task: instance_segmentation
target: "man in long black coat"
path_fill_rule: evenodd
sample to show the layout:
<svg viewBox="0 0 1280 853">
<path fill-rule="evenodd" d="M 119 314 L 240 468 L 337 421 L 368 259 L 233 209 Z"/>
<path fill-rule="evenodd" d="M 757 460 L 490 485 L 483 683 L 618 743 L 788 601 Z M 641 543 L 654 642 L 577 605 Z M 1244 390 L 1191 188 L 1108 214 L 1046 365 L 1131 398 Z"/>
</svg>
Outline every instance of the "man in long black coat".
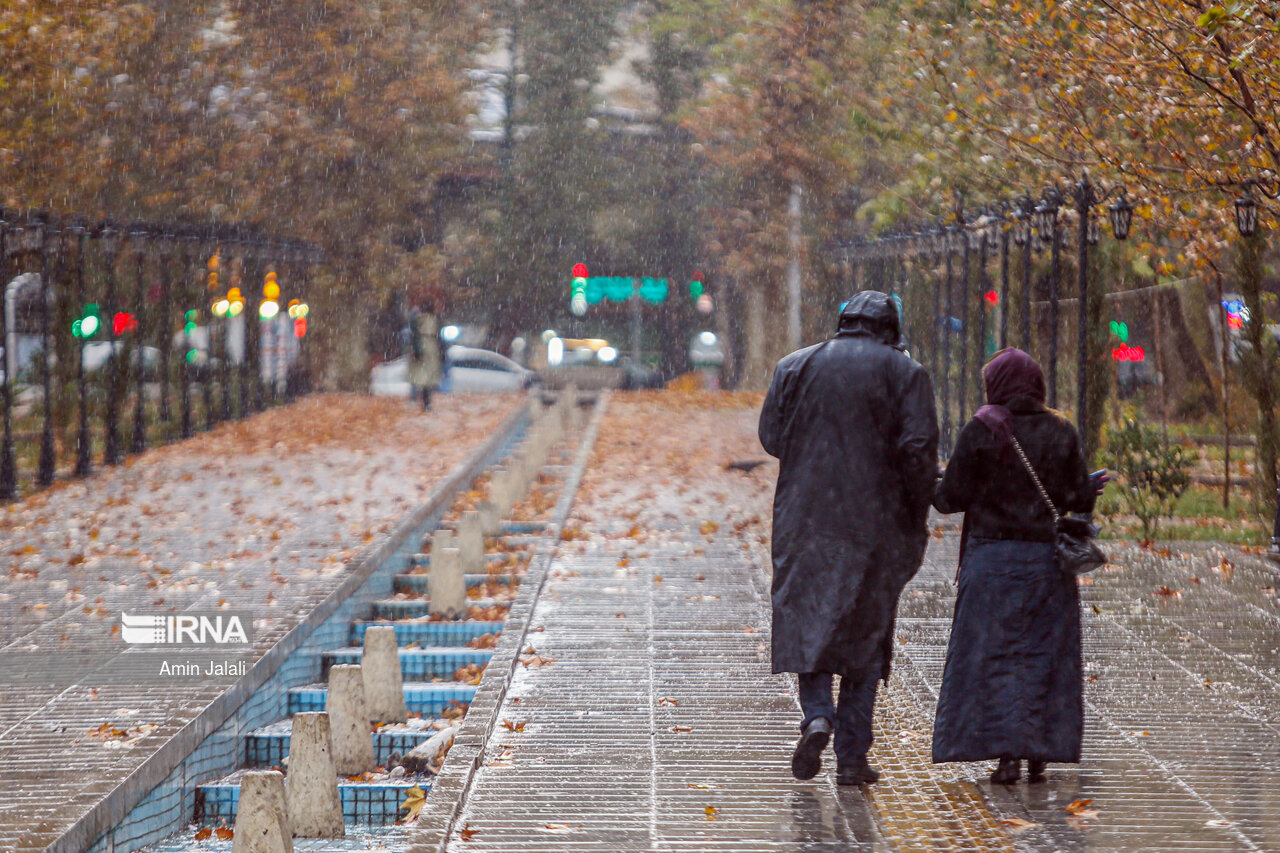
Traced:
<svg viewBox="0 0 1280 853">
<path fill-rule="evenodd" d="M 927 542 L 927 516 L 936 478 L 938 433 L 931 385 L 925 370 L 902 350 L 899 311 L 886 294 L 864 290 L 844 306 L 835 338 L 790 354 L 778 363 L 761 415 L 758 434 L 766 451 L 781 460 L 773 517 L 772 662 L 774 672 L 797 672 L 804 719 L 791 767 L 796 778 L 811 779 L 821 768 L 821 754 L 834 730 L 840 784 L 873 783 L 879 776 L 865 758 L 872 741 L 871 720 L 878 679 L 889 677 L 896 606 L 902 589 L 920 567 Z M 838 710 L 832 700 L 832 675 L 841 675 Z"/>
</svg>

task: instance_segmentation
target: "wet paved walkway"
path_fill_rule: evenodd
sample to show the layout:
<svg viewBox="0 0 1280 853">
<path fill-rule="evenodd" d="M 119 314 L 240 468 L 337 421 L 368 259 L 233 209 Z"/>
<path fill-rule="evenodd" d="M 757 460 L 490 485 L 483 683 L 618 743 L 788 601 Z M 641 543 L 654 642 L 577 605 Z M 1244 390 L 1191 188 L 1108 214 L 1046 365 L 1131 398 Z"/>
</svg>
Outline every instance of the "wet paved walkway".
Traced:
<svg viewBox="0 0 1280 853">
<path fill-rule="evenodd" d="M 250 610 L 254 620 L 253 661 L 259 658 L 344 583 L 362 548 L 378 542 L 474 451 L 493 436 L 521 402 L 518 397 L 441 397 L 425 415 L 404 402 L 346 394 L 310 398 L 132 458 L 125 465 L 100 470 L 87 480 L 62 484 L 0 511 L 0 548 L 7 570 L 0 580 L 0 665 L 18 665 L 24 657 L 63 652 L 117 654 L 126 648 L 120 637 L 121 611 Z M 44 849 L 122 783 L 227 689 L 225 684 L 176 680 L 172 683 L 119 684 L 97 688 L 0 684 L 0 851 Z M 132 779 L 143 794 L 160 779 Z M 90 736 L 100 726 L 121 735 Z"/>
<path fill-rule="evenodd" d="M 872 761 L 883 771 L 882 783 L 855 791 L 834 786 L 830 752 L 822 775 L 806 783 L 790 778 L 789 759 L 799 714 L 792 678 L 768 674 L 767 514 L 775 468 L 771 463 L 750 474 L 724 469 L 727 461 L 764 457 L 754 439 L 755 411 L 746 398 L 714 407 L 619 395 L 611 404 L 572 524 L 532 615 L 528 666 L 519 666 L 446 847 L 454 851 L 511 850 L 1280 850 L 1280 628 L 1273 576 L 1267 562 L 1238 548 L 1186 545 L 1166 553 L 1113 544 L 1114 565 L 1094 574 L 1084 587 L 1087 722 L 1084 761 L 1079 767 L 1052 765 L 1047 784 L 992 787 L 987 764 L 933 766 L 929 761 L 931 723 L 953 603 L 956 530 L 939 518 L 924 569 L 903 595 L 895 675 L 879 699 Z M 1066 810 L 1076 800 L 1092 800 L 1079 815 Z"/>
</svg>

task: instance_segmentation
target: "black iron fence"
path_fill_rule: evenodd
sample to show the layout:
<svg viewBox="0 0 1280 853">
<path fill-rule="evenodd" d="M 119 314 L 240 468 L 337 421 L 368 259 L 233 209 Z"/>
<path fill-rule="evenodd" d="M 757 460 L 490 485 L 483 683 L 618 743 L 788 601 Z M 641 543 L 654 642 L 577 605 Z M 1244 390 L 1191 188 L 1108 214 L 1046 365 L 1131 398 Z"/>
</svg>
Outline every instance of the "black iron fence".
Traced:
<svg viewBox="0 0 1280 853">
<path fill-rule="evenodd" d="M 1086 175 L 1064 188 L 1048 185 L 1037 199 L 1027 195 L 966 210 L 958 198 L 951 218 L 912 230 L 840 243 L 835 246 L 852 290 L 875 286 L 910 302 L 901 304 L 907 336 L 916 355 L 930 368 L 937 387 L 944 452 L 952 446 L 957 428 L 982 399 L 981 366 L 986 352 L 1013 344 L 1030 351 L 1032 344 L 1033 269 L 1038 255 L 1048 254 L 1044 278 L 1047 315 L 1043 332 L 1049 404 L 1058 407 L 1063 291 L 1061 253 L 1068 240 L 1074 240 L 1076 281 L 1072 300 L 1077 306 L 1076 388 L 1075 413 L 1084 441 L 1088 441 L 1089 396 L 1090 274 L 1089 250 L 1100 241 L 1103 229 L 1098 215 L 1105 202 L 1112 235 L 1119 240 L 1127 239 L 1134 211 L 1122 186 L 1101 191 Z M 1021 277 L 1018 340 L 1011 341 L 1009 302 L 1014 261 Z"/>
<path fill-rule="evenodd" d="M 312 269 L 325 261 L 322 251 L 312 244 L 273 238 L 249 227 L 136 222 L 130 224 L 0 210 L 0 418 L 0 500 L 14 500 L 23 484 L 49 485 L 60 475 L 86 476 L 96 464 L 116 464 L 153 443 L 188 437 L 221 421 L 239 418 L 310 389 L 310 359 L 305 343 L 309 311 L 307 300 Z"/>
</svg>

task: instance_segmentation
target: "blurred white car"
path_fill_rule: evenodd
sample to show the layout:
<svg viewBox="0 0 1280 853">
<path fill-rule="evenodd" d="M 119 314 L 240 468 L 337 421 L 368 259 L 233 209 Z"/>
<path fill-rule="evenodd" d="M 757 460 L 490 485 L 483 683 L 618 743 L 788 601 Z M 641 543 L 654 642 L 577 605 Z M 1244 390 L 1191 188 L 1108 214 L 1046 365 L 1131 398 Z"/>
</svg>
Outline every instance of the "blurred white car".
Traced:
<svg viewBox="0 0 1280 853">
<path fill-rule="evenodd" d="M 537 374 L 500 354 L 489 350 L 453 345 L 447 351 L 446 360 L 447 372 L 441 391 L 459 393 L 484 393 L 518 391 L 527 389 L 538 383 Z M 402 356 L 374 367 L 371 371 L 370 392 L 377 396 L 411 397 L 413 389 L 407 379 L 408 363 L 407 356 Z"/>
<path fill-rule="evenodd" d="M 93 372 L 102 368 L 113 355 L 123 351 L 125 345 L 121 340 L 113 341 L 96 341 L 85 343 L 82 350 L 82 362 L 85 372 Z M 160 363 L 161 354 L 158 348 L 150 346 L 144 346 L 140 348 L 144 367 L 149 371 L 157 370 Z M 131 365 L 136 365 L 139 355 L 139 348 L 132 350 Z"/>
</svg>

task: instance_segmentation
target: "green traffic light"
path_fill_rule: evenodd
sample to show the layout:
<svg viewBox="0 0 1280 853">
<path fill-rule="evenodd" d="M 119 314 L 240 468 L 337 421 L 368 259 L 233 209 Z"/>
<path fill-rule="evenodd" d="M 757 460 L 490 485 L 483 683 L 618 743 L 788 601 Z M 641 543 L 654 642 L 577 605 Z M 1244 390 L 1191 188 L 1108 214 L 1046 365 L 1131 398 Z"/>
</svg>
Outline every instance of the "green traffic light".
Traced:
<svg viewBox="0 0 1280 853">
<path fill-rule="evenodd" d="M 703 282 L 696 280 L 690 282 L 688 286 L 691 299 L 695 301 L 701 297 L 704 291 L 704 287 Z"/>
<path fill-rule="evenodd" d="M 189 364 L 193 364 L 199 359 L 199 351 L 194 349 L 186 352 L 185 359 Z"/>
<path fill-rule="evenodd" d="M 184 333 L 189 336 L 195 333 L 197 326 L 193 321 L 188 320 L 184 326 Z"/>
<path fill-rule="evenodd" d="M 1129 335 L 1129 331 L 1126 323 L 1112 320 L 1109 325 L 1111 333 L 1117 337 L 1122 342 L 1127 342 Z"/>
<path fill-rule="evenodd" d="M 92 337 L 98 330 L 100 326 L 100 321 L 96 314 L 90 314 L 82 318 L 79 322 L 80 332 L 80 336 L 87 338 Z"/>
<path fill-rule="evenodd" d="M 73 336 L 78 338 L 82 336 L 82 320 L 75 320 L 72 324 L 72 332 Z"/>
</svg>

